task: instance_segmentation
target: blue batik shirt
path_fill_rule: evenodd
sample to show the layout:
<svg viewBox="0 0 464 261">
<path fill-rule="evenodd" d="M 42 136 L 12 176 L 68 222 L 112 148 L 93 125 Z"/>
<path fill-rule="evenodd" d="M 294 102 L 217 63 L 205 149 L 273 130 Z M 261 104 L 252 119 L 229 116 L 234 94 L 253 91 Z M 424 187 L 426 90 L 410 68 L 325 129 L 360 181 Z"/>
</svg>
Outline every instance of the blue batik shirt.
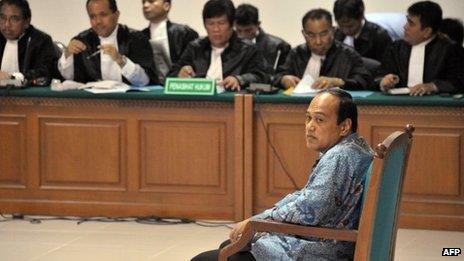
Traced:
<svg viewBox="0 0 464 261">
<path fill-rule="evenodd" d="M 253 217 L 253 219 L 264 219 L 311 226 L 344 229 L 356 229 L 359 221 L 361 201 L 365 175 L 369 172 L 373 157 L 373 152 L 365 140 L 355 132 L 346 137 L 319 157 L 319 161 L 313 170 L 305 187 L 288 195 L 278 202 L 273 207 Z M 314 238 L 305 238 L 276 233 L 261 233 L 253 239 L 251 251 L 256 260 L 353 260 L 354 248 L 354 243 Z"/>
</svg>

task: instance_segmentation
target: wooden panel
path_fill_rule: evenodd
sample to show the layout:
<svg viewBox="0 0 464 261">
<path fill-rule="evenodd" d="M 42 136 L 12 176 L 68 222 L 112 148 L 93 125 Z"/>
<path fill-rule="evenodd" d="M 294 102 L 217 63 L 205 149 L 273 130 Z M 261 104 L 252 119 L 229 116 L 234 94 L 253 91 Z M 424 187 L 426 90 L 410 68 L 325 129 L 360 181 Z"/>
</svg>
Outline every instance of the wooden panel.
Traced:
<svg viewBox="0 0 464 261">
<path fill-rule="evenodd" d="M 267 157 L 269 160 L 268 165 L 270 178 L 268 186 L 268 193 L 273 194 L 285 194 L 296 189 L 290 179 L 285 173 L 286 172 L 294 174 L 294 179 L 297 184 L 298 188 L 304 187 L 309 177 L 303 173 L 308 174 L 312 165 L 308 159 L 311 158 L 309 150 L 305 146 L 304 126 L 301 122 L 300 124 L 268 124 L 268 127 L 270 140 L 278 154 L 268 147 L 268 153 Z M 280 162 L 277 155 L 279 155 L 282 162 Z M 284 163 L 292 162 L 292 164 L 286 164 Z M 302 164 L 294 164 L 296 163 L 304 163 Z"/>
<path fill-rule="evenodd" d="M 141 141 L 143 145 L 142 152 L 142 182 L 141 186 L 144 191 L 161 191 L 175 193 L 225 193 L 225 179 L 226 173 L 225 164 L 225 142 L 226 128 L 225 123 L 189 122 L 142 121 L 141 126 L 142 130 Z"/>
<path fill-rule="evenodd" d="M 407 123 L 413 124 L 416 129 L 414 136 L 408 167 L 406 174 L 401 207 L 400 227 L 412 228 L 458 230 L 464 230 L 463 224 L 464 216 L 463 212 L 464 202 L 464 141 L 463 137 L 464 131 L 464 111 L 460 108 L 432 107 L 419 107 L 409 106 L 403 107 L 381 106 L 360 106 L 360 128 L 363 135 L 374 145 L 378 143 L 390 133 L 401 128 Z"/>
<path fill-rule="evenodd" d="M 407 173 L 403 190 L 404 194 L 415 194 L 423 196 L 431 195 L 438 196 L 460 196 L 460 149 L 464 146 L 461 143 L 463 134 L 458 130 L 443 128 L 419 128 L 415 130 L 413 145 L 411 151 Z M 388 127 L 374 127 L 372 128 L 375 143 L 382 141 L 389 133 L 393 132 L 396 128 Z"/>
<path fill-rule="evenodd" d="M 125 130 L 123 121 L 101 120 L 40 118 L 40 149 L 42 153 L 40 157 L 41 175 L 41 187 L 49 189 L 95 189 L 99 190 L 116 189 L 121 190 L 125 188 L 126 181 L 125 164 Z"/>
<path fill-rule="evenodd" d="M 25 116 L 0 116 L 0 140 L 1 138 L 0 147 L 0 187 L 25 188 L 26 170 L 26 137 Z"/>
<path fill-rule="evenodd" d="M 254 185 L 253 198 L 254 202 L 253 212 L 257 213 L 272 206 L 276 202 L 287 194 L 292 192 L 296 189 L 288 176 L 283 169 L 285 169 L 295 182 L 298 188 L 302 188 L 306 184 L 310 170 L 317 156 L 317 153 L 311 151 L 306 148 L 304 124 L 306 106 L 289 106 L 288 108 L 284 105 L 279 105 L 259 105 L 260 110 L 255 112 L 255 119 L 254 124 L 255 128 L 254 141 Z"/>
</svg>

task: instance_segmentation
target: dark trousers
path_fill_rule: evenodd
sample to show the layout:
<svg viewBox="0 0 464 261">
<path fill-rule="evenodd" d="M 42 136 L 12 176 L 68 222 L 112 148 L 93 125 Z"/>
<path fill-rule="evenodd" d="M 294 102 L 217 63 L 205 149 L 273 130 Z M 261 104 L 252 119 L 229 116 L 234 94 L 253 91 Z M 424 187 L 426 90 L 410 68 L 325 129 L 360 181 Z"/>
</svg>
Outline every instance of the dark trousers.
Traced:
<svg viewBox="0 0 464 261">
<path fill-rule="evenodd" d="M 199 254 L 190 260 L 192 261 L 217 261 L 218 259 L 220 250 L 226 246 L 230 244 L 230 240 L 227 240 L 222 243 L 219 247 L 219 249 L 207 251 Z M 233 255 L 228 258 L 228 261 L 255 261 L 255 259 L 251 253 L 252 252 L 249 252 L 251 246 L 249 245 L 243 249 L 239 252 Z"/>
</svg>

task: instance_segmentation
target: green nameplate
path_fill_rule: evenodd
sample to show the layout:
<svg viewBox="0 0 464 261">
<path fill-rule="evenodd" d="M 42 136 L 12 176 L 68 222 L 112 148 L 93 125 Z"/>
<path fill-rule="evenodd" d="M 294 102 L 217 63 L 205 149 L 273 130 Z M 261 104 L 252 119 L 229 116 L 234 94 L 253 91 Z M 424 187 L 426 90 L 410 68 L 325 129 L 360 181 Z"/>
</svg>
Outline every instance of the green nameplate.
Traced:
<svg viewBox="0 0 464 261">
<path fill-rule="evenodd" d="M 170 94 L 193 95 L 215 95 L 215 87 L 216 82 L 214 79 L 194 78 L 167 78 L 165 87 L 164 92 L 166 94 Z"/>
</svg>

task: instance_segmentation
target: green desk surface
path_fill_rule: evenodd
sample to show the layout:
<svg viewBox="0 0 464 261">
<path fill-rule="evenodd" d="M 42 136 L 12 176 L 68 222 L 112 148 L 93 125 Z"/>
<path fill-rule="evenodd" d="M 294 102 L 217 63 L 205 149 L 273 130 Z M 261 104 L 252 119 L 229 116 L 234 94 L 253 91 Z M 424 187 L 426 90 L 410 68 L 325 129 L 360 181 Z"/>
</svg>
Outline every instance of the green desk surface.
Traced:
<svg viewBox="0 0 464 261">
<path fill-rule="evenodd" d="M 404 105 L 411 106 L 436 106 L 459 107 L 464 107 L 464 98 L 458 99 L 454 99 L 451 97 L 444 97 L 437 95 L 430 96 L 414 97 L 406 95 L 386 95 L 380 92 L 373 92 L 372 94 L 366 97 L 353 97 L 357 105 L 381 105 L 404 106 Z M 302 103 L 307 104 L 311 101 L 312 97 L 305 97 L 289 96 L 279 92 L 278 94 L 253 96 L 254 102 L 265 103 Z M 356 93 L 356 91 L 350 91 L 350 93 Z"/>
<path fill-rule="evenodd" d="M 147 92 L 139 91 L 135 92 L 100 94 L 95 94 L 82 90 L 53 91 L 48 87 L 30 87 L 32 88 L 18 89 L 0 89 L 0 99 L 5 96 L 24 97 L 36 97 L 59 98 L 97 99 L 132 99 L 155 100 L 167 100 L 176 101 L 180 100 L 195 101 L 210 101 L 233 102 L 235 94 L 234 92 L 228 92 L 213 96 L 191 95 L 171 95 L 163 94 L 164 90 L 152 90 Z"/>
<path fill-rule="evenodd" d="M 58 92 L 52 90 L 48 87 L 32 87 L 34 88 L 16 89 L 0 89 L 0 98 L 8 96 L 21 97 L 37 97 L 60 98 L 111 99 L 133 99 L 156 100 L 167 100 L 208 101 L 234 102 L 235 92 L 228 92 L 212 96 L 188 95 L 165 95 L 162 90 L 154 90 L 147 92 L 134 92 L 122 93 L 100 94 L 94 94 L 81 90 L 71 90 Z M 442 97 L 437 95 L 431 96 L 416 97 L 406 96 L 398 96 L 385 95 L 380 92 L 374 92 L 366 97 L 354 97 L 355 101 L 358 105 L 385 105 L 402 106 L 406 105 L 411 106 L 437 106 L 460 107 L 464 107 L 464 98 L 458 99 L 454 99 L 451 97 Z M 302 97 L 288 96 L 280 92 L 278 94 L 253 96 L 254 102 L 263 103 L 299 103 L 308 104 L 312 98 L 310 97 Z"/>
</svg>

